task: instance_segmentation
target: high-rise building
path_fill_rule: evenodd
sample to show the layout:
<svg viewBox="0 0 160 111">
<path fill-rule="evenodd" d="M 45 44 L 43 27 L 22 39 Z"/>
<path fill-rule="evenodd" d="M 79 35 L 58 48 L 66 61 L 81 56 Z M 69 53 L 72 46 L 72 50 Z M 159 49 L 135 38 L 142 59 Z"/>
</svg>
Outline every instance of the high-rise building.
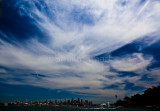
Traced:
<svg viewBox="0 0 160 111">
<path fill-rule="evenodd" d="M 85 103 L 84 102 L 83 98 L 82 100 L 81 98 L 81 104 Z"/>
<path fill-rule="evenodd" d="M 72 97 L 71 102 L 72 105 L 74 103 L 74 99 Z"/>
<path fill-rule="evenodd" d="M 58 104 L 57 98 L 55 101 L 55 104 Z"/>
<path fill-rule="evenodd" d="M 85 104 L 88 104 L 88 100 L 85 100 Z"/>
<path fill-rule="evenodd" d="M 67 104 L 70 104 L 72 102 L 69 100 L 68 99 Z"/>
<path fill-rule="evenodd" d="M 77 102 L 79 105 L 80 101 L 80 98 L 77 98 Z"/>
</svg>

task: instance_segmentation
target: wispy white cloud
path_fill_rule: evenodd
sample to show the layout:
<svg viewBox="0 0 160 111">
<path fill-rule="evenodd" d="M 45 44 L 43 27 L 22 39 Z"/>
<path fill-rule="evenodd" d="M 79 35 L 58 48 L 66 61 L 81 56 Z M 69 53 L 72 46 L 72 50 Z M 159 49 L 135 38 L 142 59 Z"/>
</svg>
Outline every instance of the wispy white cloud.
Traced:
<svg viewBox="0 0 160 111">
<path fill-rule="evenodd" d="M 114 61 L 110 60 L 110 62 L 111 66 L 116 69 L 122 71 L 136 71 L 141 69 L 144 70 L 150 63 L 152 59 L 152 57 L 148 57 L 145 59 L 142 54 L 138 53 L 136 53 L 132 55 L 129 55 L 129 57 L 124 57 L 120 59 L 119 58 L 112 60 Z"/>
<path fill-rule="evenodd" d="M 19 7 L 19 14 L 21 17 L 28 16 L 31 20 L 32 23 L 42 31 L 46 33 L 43 37 L 49 36 L 50 41 L 49 44 L 40 43 L 34 36 L 32 39 L 25 41 L 25 47 L 23 44 L 17 43 L 18 47 L 1 40 L 0 49 L 0 65 L 10 68 L 31 70 L 35 73 L 43 74 L 47 77 L 42 78 L 39 80 L 32 76 L 20 76 L 23 73 L 19 73 L 19 77 L 23 79 L 23 82 L 14 80 L 14 79 L 18 74 L 8 74 L 2 70 L 0 70 L 7 74 L 10 79 L 5 81 L 9 83 L 34 85 L 54 89 L 58 89 L 80 87 L 87 87 L 91 88 L 82 90 L 74 89 L 68 91 L 96 94 L 100 96 L 114 96 L 117 90 L 102 89 L 106 86 L 118 83 L 120 84 L 128 81 L 133 83 L 140 80 L 141 75 L 134 77 L 123 77 L 125 78 L 118 77 L 118 73 L 110 71 L 109 65 L 118 70 L 123 71 L 137 71 L 145 69 L 152 59 L 152 57 L 146 58 L 141 54 L 135 54 L 122 58 L 116 58 L 108 61 L 108 65 L 90 58 L 105 52 L 110 52 L 136 39 L 149 35 L 157 34 L 160 28 L 160 14 L 160 2 L 148 0 L 144 3 L 140 4 L 139 0 L 130 1 L 126 0 L 119 1 L 117 0 L 99 0 L 101 1 L 93 0 L 61 0 L 59 1 L 45 0 L 43 5 L 37 0 L 29 1 L 23 0 L 17 2 L 14 7 Z M 128 93 L 122 89 L 126 86 L 121 85 L 119 93 L 122 95 Z M 84 16 L 85 17 L 84 21 L 92 20 L 91 24 L 87 24 L 86 22 L 82 22 Z M 74 20 L 75 17 L 80 17 L 79 21 Z M 37 8 L 36 4 L 38 4 L 42 9 Z M 29 7 L 24 4 L 28 3 Z M 7 77 L 1 76 L 2 79 Z M 112 80 L 109 76 L 113 76 Z M 74 11 L 77 7 L 77 12 Z M 124 6 L 123 2 L 126 2 Z M 76 16 L 72 14 L 76 13 Z"/>
</svg>

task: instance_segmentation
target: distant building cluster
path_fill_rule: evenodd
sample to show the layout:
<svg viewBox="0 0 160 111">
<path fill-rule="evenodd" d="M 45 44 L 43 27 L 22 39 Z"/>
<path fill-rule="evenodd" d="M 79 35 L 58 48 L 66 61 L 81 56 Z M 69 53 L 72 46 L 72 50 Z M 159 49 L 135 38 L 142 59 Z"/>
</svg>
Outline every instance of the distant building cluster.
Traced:
<svg viewBox="0 0 160 111">
<path fill-rule="evenodd" d="M 81 99 L 79 98 L 75 99 L 71 98 L 73 99 L 67 99 L 61 100 L 55 99 L 57 100 L 52 100 L 38 101 L 33 101 L 35 102 L 31 101 L 27 101 L 27 98 L 26 101 L 21 101 L 17 100 L 14 102 L 4 103 L 0 103 L 1 106 L 12 106 L 10 105 L 15 106 L 13 105 L 18 106 L 93 106 L 93 102 L 88 100 Z"/>
</svg>

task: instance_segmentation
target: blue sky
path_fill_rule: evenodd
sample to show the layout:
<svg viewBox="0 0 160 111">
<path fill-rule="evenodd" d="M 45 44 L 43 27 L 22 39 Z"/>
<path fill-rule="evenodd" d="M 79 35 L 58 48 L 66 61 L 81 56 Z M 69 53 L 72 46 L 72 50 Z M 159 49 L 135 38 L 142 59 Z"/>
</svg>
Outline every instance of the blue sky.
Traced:
<svg viewBox="0 0 160 111">
<path fill-rule="evenodd" d="M 160 31 L 160 0 L 76 0 L 5 0 L 1 0 L 0 3 L 1 6 L 0 11 L 0 94 L 0 101 L 11 101 L 15 99 L 23 100 L 27 98 L 30 100 L 36 100 L 62 98 L 74 98 L 78 97 L 87 98 L 99 103 L 109 101 L 115 101 L 115 94 L 117 94 L 119 98 L 137 93 L 142 93 L 146 88 L 160 84 Z"/>
</svg>

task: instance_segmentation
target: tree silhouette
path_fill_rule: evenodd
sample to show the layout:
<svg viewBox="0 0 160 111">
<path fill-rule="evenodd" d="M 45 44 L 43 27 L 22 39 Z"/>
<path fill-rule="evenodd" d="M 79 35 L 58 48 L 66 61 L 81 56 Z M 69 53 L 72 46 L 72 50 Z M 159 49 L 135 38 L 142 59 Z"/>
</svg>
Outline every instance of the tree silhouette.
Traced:
<svg viewBox="0 0 160 111">
<path fill-rule="evenodd" d="M 118 100 L 115 104 L 115 105 L 120 106 L 126 106 L 124 107 L 133 106 L 141 106 L 139 107 L 143 106 L 142 107 L 146 106 L 159 107 L 160 107 L 160 85 L 156 87 L 155 86 L 151 88 L 146 89 L 144 92 L 144 94 L 136 94 L 130 97 L 126 96 L 126 98 L 125 96 L 123 100 Z"/>
</svg>

